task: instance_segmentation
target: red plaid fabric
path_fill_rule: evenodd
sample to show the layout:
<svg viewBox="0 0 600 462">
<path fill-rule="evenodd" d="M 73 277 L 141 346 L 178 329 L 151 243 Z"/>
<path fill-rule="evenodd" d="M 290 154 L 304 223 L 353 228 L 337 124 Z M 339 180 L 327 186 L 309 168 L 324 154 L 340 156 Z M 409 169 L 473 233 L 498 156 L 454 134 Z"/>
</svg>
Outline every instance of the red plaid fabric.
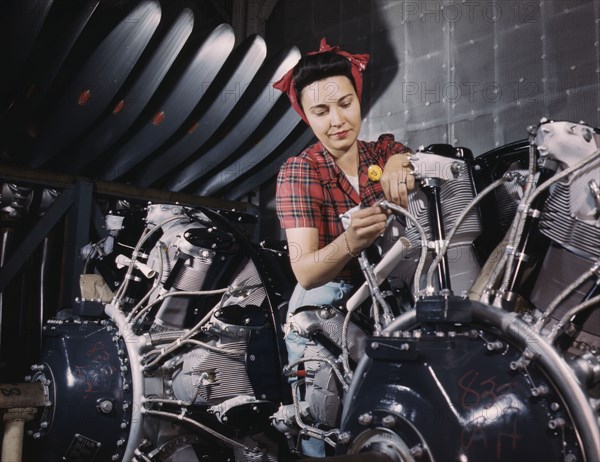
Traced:
<svg viewBox="0 0 600 462">
<path fill-rule="evenodd" d="M 360 203 L 365 206 L 371 205 L 384 197 L 380 183 L 368 179 L 367 170 L 370 165 L 377 164 L 383 169 L 389 157 L 394 154 L 411 151 L 406 147 L 395 141 L 393 135 L 386 134 L 380 136 L 377 142 L 368 142 L 358 141 L 359 155 L 359 180 L 360 196 L 353 188 L 330 154 L 320 142 L 315 143 L 297 156 L 289 158 L 280 169 L 277 182 L 276 208 L 282 229 L 305 227 L 317 228 L 319 232 L 319 248 L 323 248 L 343 232 L 343 227 L 339 216 Z"/>
</svg>

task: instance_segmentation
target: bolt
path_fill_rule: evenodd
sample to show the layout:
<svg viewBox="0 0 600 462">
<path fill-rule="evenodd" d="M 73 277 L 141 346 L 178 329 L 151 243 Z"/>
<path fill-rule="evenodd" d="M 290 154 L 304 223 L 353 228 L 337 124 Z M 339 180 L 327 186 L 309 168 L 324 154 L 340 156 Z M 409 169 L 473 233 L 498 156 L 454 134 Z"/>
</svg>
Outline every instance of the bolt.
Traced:
<svg viewBox="0 0 600 462">
<path fill-rule="evenodd" d="M 422 447 L 420 445 L 416 445 L 411 448 L 410 449 L 410 453 L 413 457 L 418 458 L 422 457 L 424 452 Z"/>
<path fill-rule="evenodd" d="M 531 390 L 532 395 L 536 397 L 539 396 L 544 396 L 548 394 L 549 390 L 547 386 L 543 385 L 542 385 L 538 387 L 533 387 Z"/>
<path fill-rule="evenodd" d="M 372 342 L 371 344 L 371 348 L 375 350 L 379 348 L 379 343 L 377 342 Z"/>
<path fill-rule="evenodd" d="M 525 357 L 525 352 L 522 357 L 515 361 L 510 362 L 509 367 L 510 369 L 514 371 L 521 370 L 525 369 L 529 363 L 529 359 Z"/>
<path fill-rule="evenodd" d="M 342 444 L 346 444 L 346 443 L 350 442 L 351 437 L 350 433 L 346 432 L 342 432 L 344 433 L 340 433 L 338 437 L 338 442 Z"/>
<path fill-rule="evenodd" d="M 361 414 L 358 419 L 359 424 L 366 426 L 371 424 L 373 420 L 373 415 L 369 412 L 367 413 Z"/>
<path fill-rule="evenodd" d="M 493 342 L 487 342 L 486 345 L 487 350 L 491 352 L 492 351 L 498 351 L 503 349 L 504 348 L 504 344 L 500 341 L 495 341 Z"/>
<path fill-rule="evenodd" d="M 564 419 L 560 418 L 557 418 L 550 420 L 548 424 L 548 427 L 553 430 L 563 427 L 565 424 L 565 423 Z"/>
<path fill-rule="evenodd" d="M 382 420 L 383 427 L 390 428 L 394 427 L 396 422 L 394 416 L 390 415 L 386 415 Z"/>
<path fill-rule="evenodd" d="M 326 308 L 322 308 L 319 313 L 321 318 L 326 319 L 327 319 L 331 318 L 333 313 L 328 309 Z"/>
<path fill-rule="evenodd" d="M 113 409 L 113 403 L 109 400 L 104 400 L 98 405 L 99 409 L 102 413 L 106 414 L 110 413 Z"/>
</svg>

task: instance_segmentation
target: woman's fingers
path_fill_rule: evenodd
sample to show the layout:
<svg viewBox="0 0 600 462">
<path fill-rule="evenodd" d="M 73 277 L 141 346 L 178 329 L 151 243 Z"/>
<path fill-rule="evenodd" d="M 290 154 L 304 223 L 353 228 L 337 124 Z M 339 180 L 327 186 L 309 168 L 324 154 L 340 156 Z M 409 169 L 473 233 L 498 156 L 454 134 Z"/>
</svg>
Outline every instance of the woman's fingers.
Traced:
<svg viewBox="0 0 600 462">
<path fill-rule="evenodd" d="M 397 155 L 399 156 L 389 160 L 381 179 L 381 184 L 385 197 L 390 201 L 406 208 L 408 205 L 408 193 L 415 187 L 415 181 L 414 177 L 411 173 L 414 169 L 406 155 Z"/>
<path fill-rule="evenodd" d="M 390 175 L 390 178 L 387 179 L 386 183 L 382 183 L 384 194 L 387 200 L 406 208 L 408 204 L 408 193 L 414 186 L 414 178 L 412 175 L 408 175 L 404 178 L 399 175 Z"/>
<path fill-rule="evenodd" d="M 387 216 L 379 206 L 371 206 L 359 210 L 353 214 L 350 222 L 350 226 L 347 231 L 349 236 L 357 248 L 365 248 L 372 244 L 375 239 L 384 231 L 387 223 Z"/>
</svg>

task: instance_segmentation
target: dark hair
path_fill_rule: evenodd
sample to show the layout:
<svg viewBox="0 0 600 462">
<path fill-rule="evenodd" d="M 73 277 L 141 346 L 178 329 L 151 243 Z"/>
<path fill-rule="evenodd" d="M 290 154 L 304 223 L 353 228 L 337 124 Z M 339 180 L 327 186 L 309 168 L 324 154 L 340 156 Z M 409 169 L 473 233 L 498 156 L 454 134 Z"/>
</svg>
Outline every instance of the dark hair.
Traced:
<svg viewBox="0 0 600 462">
<path fill-rule="evenodd" d="M 293 84 L 299 101 L 300 99 L 302 90 L 307 86 L 315 82 L 325 78 L 340 75 L 345 76 L 349 79 L 356 90 L 356 85 L 352 73 L 352 65 L 348 59 L 334 52 L 323 52 L 310 55 L 303 56 L 298 62 L 294 68 L 293 77 Z"/>
</svg>

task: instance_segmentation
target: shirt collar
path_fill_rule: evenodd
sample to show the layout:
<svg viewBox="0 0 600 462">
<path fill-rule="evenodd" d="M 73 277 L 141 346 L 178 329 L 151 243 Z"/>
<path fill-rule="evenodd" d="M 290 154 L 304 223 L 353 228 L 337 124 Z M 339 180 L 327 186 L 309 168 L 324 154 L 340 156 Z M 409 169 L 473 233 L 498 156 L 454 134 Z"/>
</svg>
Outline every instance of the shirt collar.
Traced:
<svg viewBox="0 0 600 462">
<path fill-rule="evenodd" d="M 333 157 L 327 150 L 323 144 L 319 142 L 320 146 L 319 152 L 323 157 L 328 177 L 322 179 L 331 182 L 339 182 L 341 189 L 358 205 L 361 201 L 360 196 L 352 186 L 346 176 L 335 162 Z M 364 144 L 358 139 L 359 159 L 359 170 L 358 174 L 359 178 L 359 186 L 362 191 L 362 186 L 366 177 L 367 168 L 363 164 L 369 160 L 364 158 Z"/>
</svg>

